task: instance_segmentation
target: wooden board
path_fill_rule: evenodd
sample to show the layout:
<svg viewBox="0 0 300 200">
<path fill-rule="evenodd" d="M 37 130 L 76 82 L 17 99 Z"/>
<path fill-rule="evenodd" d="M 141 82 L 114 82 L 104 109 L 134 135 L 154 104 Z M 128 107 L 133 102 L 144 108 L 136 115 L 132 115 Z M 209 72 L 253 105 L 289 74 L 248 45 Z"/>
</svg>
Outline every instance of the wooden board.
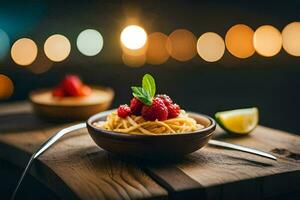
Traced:
<svg viewBox="0 0 300 200">
<path fill-rule="evenodd" d="M 207 146 L 181 160 L 142 163 L 135 161 L 126 161 L 107 153 L 96 146 L 90 138 L 86 130 L 82 130 L 65 137 L 37 160 L 30 173 L 56 193 L 59 197 L 76 199 L 139 199 L 143 198 L 206 199 L 265 199 L 300 193 L 300 137 L 265 127 L 259 126 L 249 137 L 232 137 L 218 129 L 215 136 L 216 139 L 259 149 L 272 153 L 278 157 L 278 162 L 246 153 Z M 27 104 L 17 104 L 13 106 L 9 105 L 0 107 L 0 156 L 4 159 L 23 167 L 29 158 L 30 154 L 48 137 L 63 127 L 71 124 L 61 124 L 43 121 L 32 114 Z M 2 109 L 6 112 L 1 114 Z"/>
<path fill-rule="evenodd" d="M 149 173 L 170 192 L 178 199 L 182 198 L 200 196 L 204 199 L 259 199 L 272 198 L 276 196 L 292 193 L 296 193 L 300 194 L 300 137 L 276 130 L 260 126 L 252 133 L 246 137 L 236 137 L 228 135 L 218 128 L 215 134 L 215 139 L 258 149 L 274 154 L 279 159 L 275 161 L 254 155 L 232 150 L 207 146 L 188 156 L 184 160 L 172 163 L 148 166 Z M 174 175 L 178 173 L 178 168 L 181 172 L 179 178 Z M 182 193 L 188 189 L 188 193 Z"/>
<path fill-rule="evenodd" d="M 112 155 L 108 154 L 103 150 L 96 146 L 88 134 L 86 130 L 81 130 L 62 139 L 38 159 L 35 163 L 30 173 L 56 193 L 60 197 L 64 199 L 128 199 L 155 198 L 159 199 L 167 196 L 167 192 L 142 171 L 135 163 L 124 162 Z M 67 126 L 66 124 L 56 124 L 42 121 L 29 112 L 0 115 L 0 145 L 1 157 L 22 167 L 23 169 L 30 155 L 43 141 L 60 129 Z"/>
</svg>

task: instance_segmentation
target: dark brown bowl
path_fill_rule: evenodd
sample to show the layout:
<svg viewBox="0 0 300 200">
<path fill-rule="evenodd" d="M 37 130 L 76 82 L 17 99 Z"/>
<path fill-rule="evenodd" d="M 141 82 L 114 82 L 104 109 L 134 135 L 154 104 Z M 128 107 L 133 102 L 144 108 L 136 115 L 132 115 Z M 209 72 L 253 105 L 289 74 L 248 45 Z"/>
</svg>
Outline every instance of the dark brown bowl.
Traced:
<svg viewBox="0 0 300 200">
<path fill-rule="evenodd" d="M 142 158 L 174 158 L 181 157 L 192 152 L 196 151 L 208 143 L 208 140 L 211 138 L 216 126 L 216 124 L 214 120 L 208 116 L 196 113 L 188 112 L 189 116 L 195 119 L 198 123 L 202 124 L 206 127 L 197 131 L 179 134 L 161 135 L 148 135 L 128 134 L 109 131 L 103 130 L 92 125 L 94 122 L 102 120 L 102 121 L 106 120 L 107 115 L 112 111 L 110 110 L 93 116 L 88 119 L 87 124 L 87 128 L 90 135 L 97 145 L 102 148 L 112 153 L 133 157 Z"/>
</svg>

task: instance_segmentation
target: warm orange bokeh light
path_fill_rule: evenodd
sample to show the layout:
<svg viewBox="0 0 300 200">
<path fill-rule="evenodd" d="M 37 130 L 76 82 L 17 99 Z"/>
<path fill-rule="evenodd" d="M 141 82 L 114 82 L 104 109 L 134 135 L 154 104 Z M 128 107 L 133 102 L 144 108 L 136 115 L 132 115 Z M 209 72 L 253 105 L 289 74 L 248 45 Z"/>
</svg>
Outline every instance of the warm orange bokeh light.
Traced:
<svg viewBox="0 0 300 200">
<path fill-rule="evenodd" d="M 37 56 L 38 51 L 37 46 L 34 41 L 28 38 L 21 38 L 14 43 L 11 49 L 11 56 L 15 63 L 19 65 L 26 66 L 31 64 L 32 63 L 33 63 Z"/>
<path fill-rule="evenodd" d="M 228 50 L 231 54 L 239 58 L 247 58 L 251 56 L 255 53 L 255 50 L 253 44 L 253 38 L 254 32 L 249 26 L 242 24 L 238 24 L 233 26 L 227 31 L 225 38 L 225 43 Z"/>
<path fill-rule="evenodd" d="M 266 57 L 270 57 L 275 55 L 279 53 L 281 49 L 282 45 L 282 37 L 280 32 L 275 27 L 268 25 L 263 25 L 256 30 L 254 34 L 254 38 L 253 41 L 255 50 L 261 55 Z"/>
<path fill-rule="evenodd" d="M 183 29 L 178 29 L 171 33 L 168 38 L 167 44 L 167 48 L 170 55 L 175 59 L 181 61 L 187 61 L 191 59 L 195 56 L 197 52 L 196 47 L 197 40 L 193 33 L 187 30 Z"/>
<path fill-rule="evenodd" d="M 120 37 L 121 44 L 125 46 L 126 48 L 134 50 L 142 48 L 146 43 L 147 41 L 147 34 L 145 30 L 141 27 L 136 25 L 129 25 L 122 30 Z"/>
<path fill-rule="evenodd" d="M 167 48 L 167 44 L 168 36 L 164 34 L 159 32 L 157 32 L 150 34 L 148 37 L 148 46 L 146 54 L 146 57 L 147 63 L 155 65 L 158 65 L 164 63 L 168 60 L 169 56 L 169 54 Z"/>
<path fill-rule="evenodd" d="M 44 51 L 47 57 L 51 60 L 55 62 L 60 62 L 64 60 L 69 56 L 71 49 L 71 45 L 68 39 L 64 36 L 59 34 L 55 34 L 55 35 L 50 36 L 46 41 L 44 45 Z"/>
<path fill-rule="evenodd" d="M 147 34 L 143 28 L 139 26 L 135 25 L 130 25 L 125 28 L 122 31 L 120 36 L 121 46 L 123 54 L 122 55 L 122 59 L 125 65 L 132 67 L 139 67 L 145 64 L 146 60 L 146 53 L 148 45 L 147 38 Z"/>
<path fill-rule="evenodd" d="M 6 99 L 10 97 L 13 93 L 14 87 L 13 83 L 10 78 L 2 74 L 0 74 L 0 99 Z"/>
<path fill-rule="evenodd" d="M 122 44 L 121 45 L 122 50 L 125 54 L 133 56 L 138 56 L 145 55 L 148 47 L 148 43 L 147 42 L 144 46 L 138 49 L 130 49 L 126 47 Z"/>
<path fill-rule="evenodd" d="M 123 61 L 125 65 L 132 67 L 140 67 L 144 65 L 146 61 L 146 56 L 144 54 L 136 56 L 134 56 L 123 53 L 122 58 Z"/>
<path fill-rule="evenodd" d="M 283 46 L 284 50 L 291 55 L 296 56 L 300 56 L 300 22 L 292 22 L 285 27 L 282 32 Z"/>
<path fill-rule="evenodd" d="M 202 34 L 199 38 L 197 42 L 197 51 L 200 57 L 206 61 L 209 62 L 215 62 L 221 59 L 224 54 L 225 50 L 225 46 L 223 38 L 217 34 L 213 32 L 209 32 Z"/>
</svg>

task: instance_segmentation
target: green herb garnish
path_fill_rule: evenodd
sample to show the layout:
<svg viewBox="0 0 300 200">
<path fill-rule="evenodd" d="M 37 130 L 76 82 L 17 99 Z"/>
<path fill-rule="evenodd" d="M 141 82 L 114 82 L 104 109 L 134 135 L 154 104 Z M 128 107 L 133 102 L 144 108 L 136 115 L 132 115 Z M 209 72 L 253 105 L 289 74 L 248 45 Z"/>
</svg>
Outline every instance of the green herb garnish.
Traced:
<svg viewBox="0 0 300 200">
<path fill-rule="evenodd" d="M 156 91 L 156 87 L 154 78 L 149 74 L 145 74 L 143 77 L 142 82 L 142 86 L 145 90 L 149 92 L 151 97 L 154 97 Z"/>
<path fill-rule="evenodd" d="M 143 77 L 142 82 L 142 87 L 137 87 L 135 86 L 131 87 L 133 92 L 133 96 L 137 98 L 142 102 L 147 105 L 151 105 L 152 104 L 152 100 L 155 95 L 156 89 L 155 81 L 153 77 L 149 74 L 145 74 Z"/>
</svg>

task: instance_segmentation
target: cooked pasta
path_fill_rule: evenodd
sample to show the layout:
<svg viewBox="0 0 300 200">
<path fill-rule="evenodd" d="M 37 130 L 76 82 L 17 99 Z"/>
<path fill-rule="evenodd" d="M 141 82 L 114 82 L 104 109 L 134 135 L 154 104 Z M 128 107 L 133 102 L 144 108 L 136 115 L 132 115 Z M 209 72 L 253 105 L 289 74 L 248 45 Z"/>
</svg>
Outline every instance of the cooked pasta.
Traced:
<svg viewBox="0 0 300 200">
<path fill-rule="evenodd" d="M 148 135 L 167 134 L 171 134 L 191 132 L 204 128 L 203 125 L 197 123 L 195 119 L 188 117 L 188 115 L 182 112 L 178 117 L 169 119 L 162 121 L 147 121 L 141 116 L 137 116 L 133 115 L 122 118 L 118 116 L 117 112 L 113 112 L 108 115 L 106 121 L 102 121 L 94 122 L 93 125 L 98 128 L 101 128 L 106 130 L 124 133 L 133 134 L 144 134 Z"/>
</svg>

